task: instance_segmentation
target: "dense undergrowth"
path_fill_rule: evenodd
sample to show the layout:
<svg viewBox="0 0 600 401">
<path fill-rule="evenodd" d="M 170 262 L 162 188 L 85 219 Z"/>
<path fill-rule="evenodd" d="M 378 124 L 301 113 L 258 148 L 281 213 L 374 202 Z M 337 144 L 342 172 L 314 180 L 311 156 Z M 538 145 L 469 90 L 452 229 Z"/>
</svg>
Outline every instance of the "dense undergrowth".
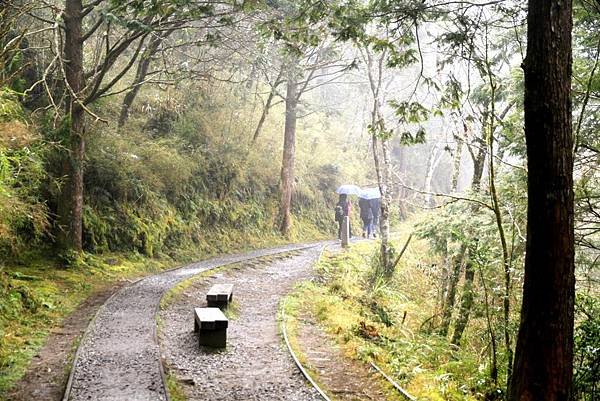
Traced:
<svg viewBox="0 0 600 401">
<path fill-rule="evenodd" d="M 390 281 L 382 280 L 376 272 L 378 246 L 376 241 L 357 243 L 339 253 L 327 252 L 316 267 L 317 280 L 303 282 L 283 303 L 291 327 L 301 323 L 304 314 L 310 313 L 338 343 L 348 357 L 366 362 L 372 361 L 380 366 L 418 400 L 431 401 L 458 401 L 503 399 L 503 389 L 490 379 L 490 344 L 484 298 L 476 297 L 468 323 L 459 346 L 452 344 L 449 337 L 440 334 L 436 327 L 439 322 L 439 266 L 445 262 L 427 239 L 413 238 Z M 577 318 L 575 334 L 575 399 L 585 399 L 594 394 L 598 375 L 598 342 L 600 327 L 598 299 L 581 290 L 577 300 Z M 429 217 L 417 216 L 401 224 L 394 240 L 396 248 L 402 246 L 415 227 L 427 226 Z M 498 350 L 498 377 L 505 374 L 506 354 Z"/>
<path fill-rule="evenodd" d="M 329 334 L 334 337 L 348 356 L 367 362 L 372 361 L 379 365 L 409 392 L 419 400 L 474 400 L 486 384 L 480 342 L 477 337 L 469 338 L 467 346 L 460 349 L 451 347 L 446 339 L 430 333 L 425 328 L 435 308 L 435 291 L 430 270 L 436 259 L 432 258 L 426 243 L 421 240 L 413 240 L 403 257 L 392 280 L 386 283 L 377 279 L 373 273 L 376 242 L 354 244 L 347 252 L 326 254 L 317 267 L 319 280 L 302 283 L 286 301 L 287 314 L 297 317 L 305 309 L 315 316 Z M 400 234 L 395 240 L 399 244 L 408 236 Z"/>
<path fill-rule="evenodd" d="M 320 141 L 323 117 L 318 112 L 302 121 L 298 150 L 302 162 L 298 165 L 291 234 L 284 239 L 277 231 L 282 130 L 281 121 L 271 119 L 265 123 L 261 137 L 253 144 L 251 137 L 260 109 L 241 94 L 220 88 L 189 85 L 176 92 L 149 89 L 141 92 L 127 124 L 119 130 L 114 124 L 88 122 L 84 181 L 83 254 L 66 254 L 55 249 L 57 209 L 60 203 L 60 189 L 63 182 L 61 163 L 66 147 L 67 136 L 64 126 L 38 110 L 35 114 L 27 109 L 21 95 L 7 88 L 0 90 L 0 393 L 4 393 L 23 373 L 29 360 L 42 345 L 49 331 L 91 294 L 122 279 L 136 277 L 194 259 L 205 258 L 210 255 L 297 241 L 325 238 L 334 235 L 331 209 L 335 199 L 334 188 L 346 179 L 362 177 L 360 169 L 342 168 L 338 159 L 326 156 L 336 139 Z M 119 108 L 118 98 L 97 102 L 96 111 L 111 121 L 116 120 Z M 356 156 L 348 152 L 346 162 Z"/>
</svg>

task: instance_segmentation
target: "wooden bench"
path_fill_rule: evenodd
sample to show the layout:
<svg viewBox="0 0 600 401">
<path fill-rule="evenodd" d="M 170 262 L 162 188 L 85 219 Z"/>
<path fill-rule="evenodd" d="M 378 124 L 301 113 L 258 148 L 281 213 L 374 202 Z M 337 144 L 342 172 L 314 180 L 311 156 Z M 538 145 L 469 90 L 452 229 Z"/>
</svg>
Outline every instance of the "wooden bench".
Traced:
<svg viewBox="0 0 600 401">
<path fill-rule="evenodd" d="M 208 307 L 215 307 L 222 308 L 227 307 L 232 300 L 233 294 L 233 284 L 216 284 L 211 287 L 206 296 L 207 304 Z"/>
<path fill-rule="evenodd" d="M 219 308 L 194 308 L 194 331 L 199 333 L 199 346 L 220 347 L 226 347 L 226 333 L 228 325 L 228 319 Z"/>
</svg>

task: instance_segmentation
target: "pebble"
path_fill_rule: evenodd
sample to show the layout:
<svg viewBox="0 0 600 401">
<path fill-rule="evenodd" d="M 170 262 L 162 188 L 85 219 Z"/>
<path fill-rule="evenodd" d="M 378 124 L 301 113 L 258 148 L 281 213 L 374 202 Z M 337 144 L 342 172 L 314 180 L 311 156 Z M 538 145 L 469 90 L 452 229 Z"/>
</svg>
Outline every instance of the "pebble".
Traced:
<svg viewBox="0 0 600 401">
<path fill-rule="evenodd" d="M 160 340 L 163 353 L 170 371 L 175 372 L 179 382 L 184 386 L 187 400 L 238 401 L 316 401 L 322 399 L 314 388 L 310 387 L 295 365 L 278 333 L 277 311 L 279 302 L 292 288 L 295 283 L 310 277 L 311 268 L 319 254 L 320 248 L 304 250 L 297 256 L 276 261 L 265 267 L 249 267 L 229 273 L 228 277 L 207 279 L 201 284 L 190 287 L 188 297 L 181 297 L 159 314 L 162 322 Z M 234 299 L 238 307 L 238 317 L 230 321 L 227 335 L 229 344 L 225 350 L 215 351 L 198 346 L 197 334 L 193 330 L 193 308 L 203 306 L 197 304 L 213 283 L 225 281 L 234 284 Z M 188 377 L 192 377 L 196 385 L 190 387 L 186 382 Z"/>
<path fill-rule="evenodd" d="M 201 272 L 223 265 L 294 250 L 306 248 L 308 245 L 290 245 L 280 247 L 211 259 L 149 277 L 123 288 L 108 300 L 97 313 L 81 343 L 72 373 L 73 377 L 68 400 L 155 401 L 167 401 L 160 372 L 160 349 L 155 340 L 156 321 L 155 316 L 162 295 L 179 282 Z"/>
</svg>

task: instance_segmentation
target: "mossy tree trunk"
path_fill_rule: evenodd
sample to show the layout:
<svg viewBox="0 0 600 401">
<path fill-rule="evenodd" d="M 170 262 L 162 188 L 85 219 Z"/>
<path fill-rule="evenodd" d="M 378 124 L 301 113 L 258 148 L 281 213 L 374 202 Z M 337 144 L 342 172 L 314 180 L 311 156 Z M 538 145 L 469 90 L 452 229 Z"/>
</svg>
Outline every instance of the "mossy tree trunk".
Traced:
<svg viewBox="0 0 600 401">
<path fill-rule="evenodd" d="M 60 198 L 61 202 L 58 209 L 59 234 L 58 239 L 61 248 L 67 250 L 73 250 L 78 252 L 82 250 L 82 231 L 84 154 L 85 150 L 84 123 L 85 111 L 81 103 L 80 95 L 84 85 L 82 23 L 82 0 L 66 0 L 64 14 L 65 45 L 64 43 L 65 75 L 69 95 L 68 100 L 68 151 L 63 162 L 63 174 L 65 178 Z"/>
<path fill-rule="evenodd" d="M 454 332 L 452 336 L 451 343 L 455 345 L 459 346 L 465 329 L 467 325 L 473 305 L 474 299 L 474 291 L 473 289 L 475 273 L 475 268 L 469 254 L 471 250 L 469 250 L 466 257 L 464 270 L 465 272 L 459 311 L 454 327 Z"/>
<path fill-rule="evenodd" d="M 287 86 L 285 104 L 285 115 L 284 142 L 281 175 L 280 225 L 280 230 L 283 235 L 288 236 L 290 232 L 291 222 L 291 206 L 294 183 L 294 167 L 296 148 L 297 109 L 299 100 L 298 91 L 298 77 L 294 66 L 290 63 L 288 67 Z"/>
<path fill-rule="evenodd" d="M 459 177 L 462 158 L 462 153 L 464 141 L 459 135 L 455 136 L 456 144 L 456 149 L 454 150 L 452 166 L 452 170 L 450 186 L 450 192 L 455 193 L 458 188 L 458 181 Z"/>
<path fill-rule="evenodd" d="M 452 271 L 450 272 L 445 293 L 445 298 L 442 307 L 442 318 L 439 333 L 445 337 L 447 335 L 451 320 L 453 310 L 454 310 L 456 296 L 456 292 L 462 269 L 464 257 L 466 249 L 465 245 L 462 244 L 458 254 L 451 257 Z"/>
<path fill-rule="evenodd" d="M 476 249 L 476 245 L 472 244 L 473 238 L 466 238 L 462 241 L 467 241 L 461 250 L 462 258 L 465 262 L 463 288 L 462 286 L 460 308 L 454 324 L 454 330 L 451 342 L 454 344 L 459 345 L 470 316 L 470 312 L 473 305 L 473 289 L 475 268 L 472 263 L 472 254 Z M 487 151 L 485 146 L 480 146 L 477 153 L 472 152 L 474 168 L 471 184 L 471 190 L 476 193 L 480 191 Z M 479 211 L 480 206 L 474 203 L 471 207 L 471 214 L 476 215 Z"/>
</svg>

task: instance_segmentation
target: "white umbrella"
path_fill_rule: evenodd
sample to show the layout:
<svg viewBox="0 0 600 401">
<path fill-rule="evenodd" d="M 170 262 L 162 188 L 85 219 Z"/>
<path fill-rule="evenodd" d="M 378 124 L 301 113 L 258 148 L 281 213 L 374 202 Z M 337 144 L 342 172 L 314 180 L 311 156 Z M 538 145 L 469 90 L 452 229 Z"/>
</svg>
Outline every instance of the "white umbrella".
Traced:
<svg viewBox="0 0 600 401">
<path fill-rule="evenodd" d="M 350 184 L 344 184 L 337 188 L 336 192 L 337 194 L 358 195 L 361 193 L 361 189 L 358 186 Z"/>
<path fill-rule="evenodd" d="M 362 189 L 359 195 L 358 194 L 359 198 L 370 200 L 371 199 L 377 199 L 381 198 L 381 194 L 379 188 L 375 187 L 371 187 L 373 188 L 366 188 Z"/>
</svg>

